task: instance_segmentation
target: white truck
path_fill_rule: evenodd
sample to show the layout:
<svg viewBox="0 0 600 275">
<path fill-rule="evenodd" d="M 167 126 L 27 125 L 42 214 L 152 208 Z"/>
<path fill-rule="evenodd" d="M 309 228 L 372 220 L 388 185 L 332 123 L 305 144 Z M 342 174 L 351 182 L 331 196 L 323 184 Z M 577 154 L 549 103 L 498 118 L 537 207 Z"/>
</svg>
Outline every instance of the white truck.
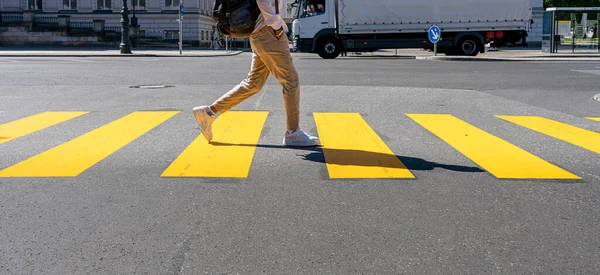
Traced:
<svg viewBox="0 0 600 275">
<path fill-rule="evenodd" d="M 530 0 L 296 0 L 298 11 L 292 24 L 292 31 L 294 47 L 297 51 L 303 52 L 318 53 L 322 58 L 331 59 L 336 58 L 340 53 L 355 52 L 370 52 L 382 49 L 415 48 L 432 49 L 433 45 L 428 38 L 428 30 L 433 25 L 437 25 L 441 30 L 441 39 L 438 43 L 438 52 L 448 55 L 465 55 L 474 56 L 485 51 L 485 44 L 492 43 L 494 47 L 520 42 L 525 43 L 532 17 L 532 10 Z"/>
</svg>

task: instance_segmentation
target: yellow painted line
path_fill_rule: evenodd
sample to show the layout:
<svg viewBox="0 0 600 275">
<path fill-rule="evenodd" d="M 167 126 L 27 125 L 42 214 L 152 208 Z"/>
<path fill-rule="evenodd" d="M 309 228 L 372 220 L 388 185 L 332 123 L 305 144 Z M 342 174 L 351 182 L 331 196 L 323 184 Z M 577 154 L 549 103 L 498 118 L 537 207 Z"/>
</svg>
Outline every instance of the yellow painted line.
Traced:
<svg viewBox="0 0 600 275">
<path fill-rule="evenodd" d="M 32 133 L 52 126 L 88 113 L 89 112 L 44 112 L 4 124 L 0 125 L 0 144 L 4 143 L 9 141 Z"/>
<path fill-rule="evenodd" d="M 235 178 L 245 178 L 248 176 L 254 155 L 264 124 L 267 118 L 268 112 L 252 112 L 230 111 L 218 117 L 213 124 L 213 139 L 210 143 L 200 134 L 178 157 L 163 173 L 161 177 L 212 177 Z"/>
<path fill-rule="evenodd" d="M 592 120 L 600 122 L 600 117 L 586 117 L 586 119 Z"/>
<path fill-rule="evenodd" d="M 178 113 L 173 111 L 169 112 L 135 112 L 92 131 L 61 145 L 0 171 L 0 177 L 71 177 L 76 176 L 108 156 Z"/>
<path fill-rule="evenodd" d="M 512 144 L 467 123 L 451 115 L 445 114 L 407 114 L 407 116 L 440 138 L 493 175 L 498 178 L 509 179 L 580 179 L 579 177 L 536 156 Z"/>
<path fill-rule="evenodd" d="M 496 116 L 499 118 L 538 132 L 564 141 L 589 150 L 596 153 L 600 154 L 600 133 L 598 133 L 560 122 L 537 116 Z"/>
<path fill-rule="evenodd" d="M 367 123 L 359 113 L 314 113 L 314 118 L 317 126 L 319 137 L 321 141 L 326 164 L 330 178 L 414 178 L 414 176 L 388 147 Z"/>
</svg>

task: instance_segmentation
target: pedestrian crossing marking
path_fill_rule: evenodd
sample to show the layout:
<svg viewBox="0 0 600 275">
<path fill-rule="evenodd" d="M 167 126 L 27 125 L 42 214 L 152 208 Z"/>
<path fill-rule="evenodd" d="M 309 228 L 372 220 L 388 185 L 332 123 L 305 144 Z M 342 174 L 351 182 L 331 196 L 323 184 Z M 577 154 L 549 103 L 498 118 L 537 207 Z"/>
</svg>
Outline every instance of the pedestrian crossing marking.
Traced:
<svg viewBox="0 0 600 275">
<path fill-rule="evenodd" d="M 175 110 L 170 112 L 134 112 L 128 115 L 83 135 L 68 142 L 51 149 L 17 164 L 0 171 L 0 177 L 73 177 L 78 175 L 100 161 L 178 113 Z"/>
<path fill-rule="evenodd" d="M 239 178 L 247 178 L 249 173 L 256 148 L 264 125 L 268 116 L 268 112 L 251 112 L 229 111 L 218 117 L 213 124 L 213 140 L 209 143 L 201 133 L 178 157 L 163 173 L 161 177 L 216 177 Z"/>
<path fill-rule="evenodd" d="M 448 114 L 408 114 L 406 115 L 426 129 L 443 140 L 461 153 L 498 178 L 507 179 L 579 179 L 581 178 L 536 156 L 516 146 Z"/>
<path fill-rule="evenodd" d="M 89 112 L 44 112 L 4 124 L 0 125 L 0 144 L 2 144 L 15 139 L 35 132 L 83 115 Z"/>
<path fill-rule="evenodd" d="M 600 117 L 586 117 L 586 119 L 592 120 L 600 122 Z"/>
<path fill-rule="evenodd" d="M 600 154 L 600 133 L 598 133 L 580 128 L 560 122 L 537 116 L 496 116 L 499 118 L 538 132 L 564 141 Z"/>
<path fill-rule="evenodd" d="M 314 113 L 314 117 L 317 127 L 319 137 L 321 141 L 326 164 L 330 178 L 414 178 L 414 176 L 388 147 L 361 116 L 359 113 Z"/>
</svg>

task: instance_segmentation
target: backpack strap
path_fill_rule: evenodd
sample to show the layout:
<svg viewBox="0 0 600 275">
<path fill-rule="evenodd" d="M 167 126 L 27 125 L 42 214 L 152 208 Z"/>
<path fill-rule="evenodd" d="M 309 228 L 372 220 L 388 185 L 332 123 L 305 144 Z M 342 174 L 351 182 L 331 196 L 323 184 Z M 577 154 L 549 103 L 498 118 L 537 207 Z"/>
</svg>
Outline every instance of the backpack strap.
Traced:
<svg viewBox="0 0 600 275">
<path fill-rule="evenodd" d="M 279 14 L 279 5 L 278 2 L 279 4 L 278 0 L 275 0 L 276 15 L 277 14 Z"/>
<path fill-rule="evenodd" d="M 221 7 L 221 0 L 215 0 L 213 8 L 213 14 L 212 16 L 215 21 L 217 21 L 219 16 L 219 11 Z"/>
</svg>

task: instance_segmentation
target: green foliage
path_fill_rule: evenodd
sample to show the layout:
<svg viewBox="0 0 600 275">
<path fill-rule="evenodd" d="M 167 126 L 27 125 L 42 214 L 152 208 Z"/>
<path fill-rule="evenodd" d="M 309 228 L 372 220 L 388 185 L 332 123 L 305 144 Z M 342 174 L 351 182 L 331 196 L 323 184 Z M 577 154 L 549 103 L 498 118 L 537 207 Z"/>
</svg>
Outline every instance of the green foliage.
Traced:
<svg viewBox="0 0 600 275">
<path fill-rule="evenodd" d="M 544 8 L 551 7 L 600 7 L 600 0 L 544 0 Z"/>
</svg>

